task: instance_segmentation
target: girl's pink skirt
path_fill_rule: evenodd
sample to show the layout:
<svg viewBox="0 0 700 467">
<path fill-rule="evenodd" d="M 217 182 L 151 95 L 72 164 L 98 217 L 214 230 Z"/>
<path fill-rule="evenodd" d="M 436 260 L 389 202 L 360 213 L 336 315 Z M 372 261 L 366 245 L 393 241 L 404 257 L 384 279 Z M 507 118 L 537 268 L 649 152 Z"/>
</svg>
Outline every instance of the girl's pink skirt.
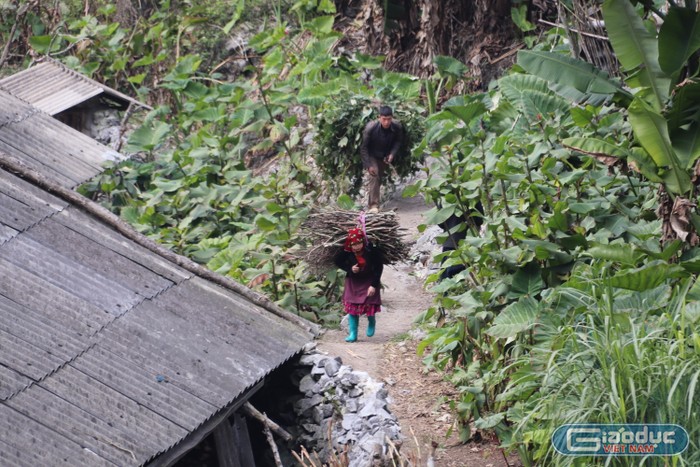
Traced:
<svg viewBox="0 0 700 467">
<path fill-rule="evenodd" d="M 347 314 L 361 316 L 359 315 L 373 316 L 381 311 L 381 305 L 377 304 L 360 304 L 345 302 L 343 301 L 344 309 Z"/>
</svg>

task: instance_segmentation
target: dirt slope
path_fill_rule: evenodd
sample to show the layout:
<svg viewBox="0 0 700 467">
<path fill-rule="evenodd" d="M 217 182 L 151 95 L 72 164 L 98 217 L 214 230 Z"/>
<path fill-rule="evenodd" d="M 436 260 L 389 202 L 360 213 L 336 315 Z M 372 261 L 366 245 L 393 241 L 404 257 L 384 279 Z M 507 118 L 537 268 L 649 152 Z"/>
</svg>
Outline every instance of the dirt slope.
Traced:
<svg viewBox="0 0 700 467">
<path fill-rule="evenodd" d="M 460 444 L 456 436 L 446 437 L 454 419 L 447 401 L 455 399 L 454 388 L 443 380 L 437 372 L 426 372 L 420 357 L 416 355 L 416 346 L 420 340 L 411 337 L 414 319 L 432 304 L 432 296 L 423 289 L 421 282 L 413 275 L 414 269 L 412 263 L 386 268 L 382 279 L 384 311 L 378 315 L 376 335 L 370 339 L 365 336 L 366 319 L 361 319 L 357 342 L 349 344 L 344 341 L 345 331 L 327 331 L 318 341 L 318 349 L 327 354 L 341 357 L 343 363 L 359 371 L 364 371 L 377 380 L 385 382 L 391 399 L 391 411 L 397 416 L 405 439 L 401 451 L 416 466 L 424 466 L 432 455 L 435 467 L 513 467 L 519 465 L 513 456 L 506 458 L 493 439 L 477 443 Z M 408 241 L 415 241 L 419 234 L 416 227 L 423 222 L 423 214 L 428 208 L 421 197 L 403 198 L 398 193 L 383 206 L 383 210 L 395 210 L 401 227 L 406 228 Z"/>
</svg>

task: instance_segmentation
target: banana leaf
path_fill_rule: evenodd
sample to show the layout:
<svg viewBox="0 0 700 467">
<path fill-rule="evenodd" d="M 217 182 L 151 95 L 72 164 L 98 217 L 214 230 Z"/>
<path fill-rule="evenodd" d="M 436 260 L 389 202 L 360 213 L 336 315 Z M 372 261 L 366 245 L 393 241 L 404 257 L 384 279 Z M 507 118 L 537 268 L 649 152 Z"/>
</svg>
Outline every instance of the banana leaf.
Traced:
<svg viewBox="0 0 700 467">
<path fill-rule="evenodd" d="M 555 52 L 520 50 L 518 54 L 518 64 L 529 73 L 537 76 L 548 81 L 555 92 L 568 100 L 579 103 L 587 103 L 598 106 L 616 94 L 620 94 L 629 98 L 629 94 L 622 89 L 621 83 L 611 78 L 603 71 L 584 61 L 576 59 Z"/>
<path fill-rule="evenodd" d="M 656 37 L 646 29 L 642 20 L 630 1 L 606 0 L 602 8 L 605 22 L 611 44 L 619 61 L 626 72 L 630 73 L 626 80 L 627 84 L 633 88 L 650 88 L 654 97 L 655 107 L 659 109 L 663 108 L 669 97 L 671 81 L 670 77 L 662 72 L 659 62 L 659 49 Z"/>
</svg>

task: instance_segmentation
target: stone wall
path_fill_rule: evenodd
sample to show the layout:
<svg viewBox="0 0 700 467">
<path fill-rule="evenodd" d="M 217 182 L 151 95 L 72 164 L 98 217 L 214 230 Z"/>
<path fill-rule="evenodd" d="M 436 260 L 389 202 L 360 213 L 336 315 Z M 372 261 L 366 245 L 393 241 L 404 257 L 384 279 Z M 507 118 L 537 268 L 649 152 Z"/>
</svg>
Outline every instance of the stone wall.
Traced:
<svg viewBox="0 0 700 467">
<path fill-rule="evenodd" d="M 88 124 L 86 130 L 91 137 L 101 143 L 113 149 L 117 148 L 119 143 L 121 122 L 119 114 L 117 110 L 109 108 L 97 108 L 88 113 Z"/>
<path fill-rule="evenodd" d="M 310 452 L 316 452 L 322 461 L 326 461 L 332 452 L 341 453 L 347 449 L 350 467 L 388 466 L 393 465 L 390 458 L 390 445 L 401 446 L 400 427 L 396 418 L 388 409 L 388 394 L 383 383 L 375 381 L 365 372 L 354 371 L 351 367 L 342 364 L 341 358 L 320 354 L 312 343 L 300 359 L 295 371 L 299 380 L 299 390 L 304 396 L 294 404 L 294 411 L 297 417 L 299 430 L 298 442 Z"/>
</svg>

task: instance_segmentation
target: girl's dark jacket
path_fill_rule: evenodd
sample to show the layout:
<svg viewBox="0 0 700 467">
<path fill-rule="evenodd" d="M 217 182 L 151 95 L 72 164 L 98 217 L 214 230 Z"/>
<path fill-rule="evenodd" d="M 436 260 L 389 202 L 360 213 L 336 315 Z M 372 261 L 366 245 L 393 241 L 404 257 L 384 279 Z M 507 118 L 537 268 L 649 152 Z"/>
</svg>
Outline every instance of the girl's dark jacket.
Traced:
<svg viewBox="0 0 700 467">
<path fill-rule="evenodd" d="M 342 249 L 335 255 L 334 260 L 336 265 L 347 273 L 343 300 L 352 303 L 376 303 L 381 304 L 380 291 L 380 282 L 383 271 L 383 258 L 380 250 L 370 244 L 363 250 L 363 257 L 366 262 L 365 269 L 356 273 L 352 273 L 352 267 L 358 263 L 354 253 L 346 251 Z M 367 290 L 369 286 L 373 286 L 376 290 L 376 294 L 372 297 L 367 297 Z"/>
</svg>

